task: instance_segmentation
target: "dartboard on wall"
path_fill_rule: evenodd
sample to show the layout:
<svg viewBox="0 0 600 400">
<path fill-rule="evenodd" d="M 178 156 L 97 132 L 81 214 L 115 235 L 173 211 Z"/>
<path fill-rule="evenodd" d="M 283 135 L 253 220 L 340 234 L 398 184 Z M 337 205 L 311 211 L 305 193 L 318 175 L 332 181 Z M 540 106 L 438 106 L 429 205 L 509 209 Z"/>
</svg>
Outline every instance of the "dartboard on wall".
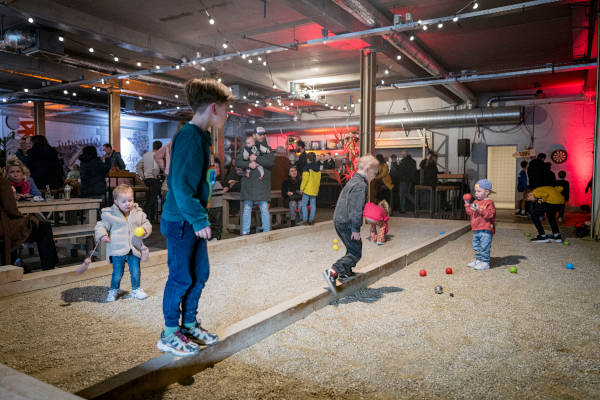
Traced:
<svg viewBox="0 0 600 400">
<path fill-rule="evenodd" d="M 565 150 L 559 149 L 558 150 L 554 150 L 551 154 L 551 158 L 554 163 L 559 164 L 564 163 L 567 159 L 567 154 Z"/>
</svg>

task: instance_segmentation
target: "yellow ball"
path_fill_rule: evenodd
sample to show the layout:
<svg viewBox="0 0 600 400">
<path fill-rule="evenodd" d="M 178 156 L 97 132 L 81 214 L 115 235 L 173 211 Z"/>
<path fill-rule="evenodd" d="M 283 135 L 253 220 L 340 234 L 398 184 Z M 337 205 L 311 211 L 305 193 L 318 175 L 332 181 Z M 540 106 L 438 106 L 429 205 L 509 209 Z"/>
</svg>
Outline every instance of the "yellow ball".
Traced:
<svg viewBox="0 0 600 400">
<path fill-rule="evenodd" d="M 136 236 L 141 237 L 145 234 L 145 232 L 144 228 L 140 227 L 136 227 L 138 228 L 135 228 L 134 233 Z"/>
<path fill-rule="evenodd" d="M 334 245 L 333 248 L 333 250 L 337 250 L 336 251 L 340 248 L 336 245 Z"/>
<path fill-rule="evenodd" d="M 333 239 L 333 243 L 336 244 L 338 244 L 338 239 Z"/>
</svg>

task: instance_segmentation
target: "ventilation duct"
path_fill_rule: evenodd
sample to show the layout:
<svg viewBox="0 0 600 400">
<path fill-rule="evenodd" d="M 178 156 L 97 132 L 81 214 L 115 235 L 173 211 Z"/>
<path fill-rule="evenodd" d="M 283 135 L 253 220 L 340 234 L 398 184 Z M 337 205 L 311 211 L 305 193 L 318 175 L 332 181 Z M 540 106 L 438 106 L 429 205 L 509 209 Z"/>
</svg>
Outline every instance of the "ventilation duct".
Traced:
<svg viewBox="0 0 600 400">
<path fill-rule="evenodd" d="M 492 108 L 479 108 L 451 111 L 418 112 L 389 115 L 376 116 L 375 123 L 378 130 L 408 130 L 425 128 L 426 129 L 458 127 L 519 124 L 523 117 L 523 109 L 519 107 L 494 107 Z M 321 129 L 330 129 L 343 132 L 358 130 L 360 125 L 360 117 L 356 117 L 283 122 L 262 124 L 267 133 L 297 132 Z M 246 129 L 249 134 L 253 129 Z"/>
</svg>

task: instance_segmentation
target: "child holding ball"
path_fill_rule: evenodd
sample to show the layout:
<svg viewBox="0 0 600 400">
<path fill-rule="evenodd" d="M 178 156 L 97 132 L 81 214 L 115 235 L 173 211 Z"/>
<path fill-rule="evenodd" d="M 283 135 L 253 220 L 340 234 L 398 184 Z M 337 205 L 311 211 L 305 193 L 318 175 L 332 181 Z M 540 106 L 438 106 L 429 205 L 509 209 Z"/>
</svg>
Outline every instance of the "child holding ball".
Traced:
<svg viewBox="0 0 600 400">
<path fill-rule="evenodd" d="M 123 275 L 125 264 L 127 262 L 131 277 L 132 297 L 142 300 L 148 297 L 140 286 L 140 261 L 142 246 L 142 239 L 146 238 L 152 233 L 152 226 L 144 212 L 133 200 L 133 190 L 129 185 L 120 184 L 113 190 L 114 206 L 102 209 L 101 220 L 97 222 L 95 229 L 95 240 L 107 243 L 107 254 L 112 257 L 113 270 L 110 289 L 107 297 L 106 302 L 112 302 L 116 300 L 119 292 L 120 282 Z"/>
<path fill-rule="evenodd" d="M 475 185 L 475 199 L 471 204 L 469 196 L 465 195 L 464 200 L 464 204 L 466 212 L 471 218 L 471 225 L 473 232 L 473 238 L 472 242 L 475 255 L 475 259 L 467 265 L 470 267 L 479 270 L 486 270 L 490 268 L 490 256 L 492 237 L 495 232 L 495 226 L 496 212 L 494 202 L 488 197 L 492 190 L 492 185 L 490 181 L 486 179 L 481 179 Z"/>
</svg>

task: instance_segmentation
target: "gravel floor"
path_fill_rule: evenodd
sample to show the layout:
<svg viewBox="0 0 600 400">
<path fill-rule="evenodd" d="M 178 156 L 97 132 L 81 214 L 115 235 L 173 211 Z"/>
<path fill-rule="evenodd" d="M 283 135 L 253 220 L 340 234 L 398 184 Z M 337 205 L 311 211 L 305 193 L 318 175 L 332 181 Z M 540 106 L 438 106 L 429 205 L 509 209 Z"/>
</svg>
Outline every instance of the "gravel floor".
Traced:
<svg viewBox="0 0 600 400">
<path fill-rule="evenodd" d="M 150 296 L 146 301 L 138 301 L 121 296 L 116 303 L 104 304 L 110 278 L 104 277 L 34 292 L 6 299 L 0 299 L 0 335 L 2 342 L 0 362 L 70 392 L 75 392 L 112 375 L 125 370 L 158 355 L 154 345 L 163 324 L 162 309 L 162 295 L 167 275 L 166 266 L 142 269 L 142 286 Z M 205 289 L 199 308 L 203 325 L 218 332 L 231 324 L 315 287 L 324 285 L 319 272 L 342 255 L 343 244 L 337 252 L 332 249 L 332 240 L 336 233 L 331 229 L 239 249 L 211 254 L 211 277 Z M 421 220 L 399 218 L 392 221 L 389 232 L 395 236 L 383 247 L 364 241 L 363 258 L 359 265 L 366 265 L 400 250 L 410 248 L 439 235 L 441 231 L 462 225 L 464 221 Z M 127 272 L 121 284 L 121 289 L 131 290 Z"/>
<path fill-rule="evenodd" d="M 492 270 L 475 272 L 464 265 L 472 258 L 471 234 L 467 234 L 398 272 L 351 296 L 344 298 L 201 373 L 185 386 L 174 384 L 153 399 L 326 399 L 331 398 L 360 399 L 600 399 L 600 246 L 596 243 L 571 238 L 571 246 L 556 244 L 531 244 L 524 236 L 524 230 L 499 229 L 494 239 L 492 251 Z M 444 293 L 440 295 L 434 293 L 435 285 L 443 285 Z M 427 278 L 418 277 L 418 270 L 427 269 Z M 453 267 L 454 275 L 444 275 L 444 268 Z M 570 271 L 564 267 L 567 262 L 575 263 L 575 269 Z M 511 265 L 517 265 L 518 274 L 508 273 Z"/>
</svg>

